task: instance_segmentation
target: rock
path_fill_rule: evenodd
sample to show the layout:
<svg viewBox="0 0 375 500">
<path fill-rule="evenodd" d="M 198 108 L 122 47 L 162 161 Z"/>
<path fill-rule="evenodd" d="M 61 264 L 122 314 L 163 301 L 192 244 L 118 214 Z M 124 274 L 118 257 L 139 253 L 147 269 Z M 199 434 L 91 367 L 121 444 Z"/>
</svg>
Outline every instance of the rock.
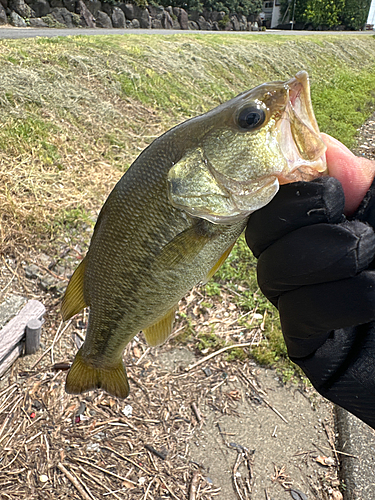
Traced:
<svg viewBox="0 0 375 500">
<path fill-rule="evenodd" d="M 198 25 L 200 30 L 208 31 L 212 29 L 212 25 L 211 22 L 207 21 L 203 16 L 200 16 L 197 22 Z"/>
<path fill-rule="evenodd" d="M 188 15 L 186 11 L 184 9 L 180 8 L 180 12 L 178 18 L 178 20 L 182 30 L 187 30 L 189 29 L 188 22 Z"/>
<path fill-rule="evenodd" d="M 10 14 L 9 18 L 10 24 L 16 27 L 25 27 L 27 26 L 25 20 L 14 11 L 13 10 Z"/>
<path fill-rule="evenodd" d="M 0 25 L 3 25 L 8 23 L 8 21 L 6 13 L 4 6 L 0 3 Z"/>
<path fill-rule="evenodd" d="M 20 16 L 23 18 L 28 18 L 35 17 L 35 14 L 32 8 L 27 5 L 24 0 L 11 0 L 9 3 L 9 8 L 14 11 Z"/>
<path fill-rule="evenodd" d="M 232 25 L 234 31 L 240 31 L 240 24 L 237 17 L 238 16 L 232 15 L 230 18 Z"/>
<path fill-rule="evenodd" d="M 14 317 L 25 304 L 28 300 L 24 297 L 16 294 L 12 294 L 6 299 L 0 303 L 0 329 L 10 320 Z"/>
<path fill-rule="evenodd" d="M 69 28 L 73 28 L 74 26 L 71 12 L 70 12 L 64 7 L 56 7 L 52 9 L 51 14 L 55 19 L 57 22 Z"/>
<path fill-rule="evenodd" d="M 30 4 L 30 6 L 34 11 L 36 19 L 37 18 L 41 18 L 39 17 L 45 16 L 51 12 L 51 8 L 49 3 L 45 0 L 36 0 Z"/>
<path fill-rule="evenodd" d="M 220 31 L 220 27 L 217 21 L 213 21 L 212 26 L 212 30 L 216 31 Z"/>
<path fill-rule="evenodd" d="M 194 21 L 190 21 L 189 19 L 188 24 L 188 29 L 191 30 L 198 30 L 200 29 L 198 24 Z"/>
<path fill-rule="evenodd" d="M 3 9 L 7 9 L 8 5 L 8 0 L 0 0 L 0 4 L 5 8 Z"/>
<path fill-rule="evenodd" d="M 247 29 L 247 20 L 245 16 L 240 14 L 237 14 L 237 18 L 239 23 L 239 31 L 246 31 Z"/>
<path fill-rule="evenodd" d="M 96 17 L 96 27 L 101 28 L 105 28 L 109 29 L 113 28 L 111 20 L 109 16 L 104 12 L 99 10 Z"/>
<path fill-rule="evenodd" d="M 171 17 L 168 11 L 165 10 L 163 14 L 163 17 L 161 21 L 162 23 L 162 27 L 165 29 L 173 29 L 173 22 Z"/>
<path fill-rule="evenodd" d="M 130 4 L 120 4 L 120 8 L 122 9 L 124 13 L 126 18 L 132 21 L 136 19 L 139 23 L 139 27 L 147 29 L 151 28 L 151 19 L 150 14 L 148 9 L 142 9 L 136 5 Z M 132 26 L 134 27 L 134 22 Z"/>
<path fill-rule="evenodd" d="M 50 4 L 51 8 L 55 8 L 55 7 L 59 8 L 63 8 L 64 6 L 64 5 L 62 0 L 50 0 Z"/>
<path fill-rule="evenodd" d="M 130 28 L 137 29 L 139 29 L 140 28 L 140 24 L 138 20 L 139 19 L 134 19 L 131 21 Z"/>
<path fill-rule="evenodd" d="M 55 279 L 50 275 L 45 275 L 40 281 L 40 286 L 42 290 L 47 291 L 53 288 L 57 285 L 58 281 Z"/>
<path fill-rule="evenodd" d="M 95 21 L 94 17 L 87 7 L 83 1 L 84 0 L 78 0 L 76 8 L 76 13 L 80 15 L 80 21 L 81 25 L 86 27 L 95 28 Z"/>
<path fill-rule="evenodd" d="M 99 10 L 102 10 L 101 2 L 98 0 L 83 0 L 88 9 L 94 17 L 95 18 L 97 17 Z"/>
<path fill-rule="evenodd" d="M 48 25 L 43 19 L 39 18 L 31 18 L 30 20 L 29 18 L 29 23 L 30 27 L 41 28 L 49 27 L 48 26 Z"/>
<path fill-rule="evenodd" d="M 113 28 L 125 28 L 126 24 L 125 23 L 125 16 L 122 10 L 118 7 L 113 7 L 113 9 L 111 17 Z"/>
<path fill-rule="evenodd" d="M 147 4 L 147 9 L 152 19 L 157 19 L 161 21 L 163 17 L 164 8 L 162 6 L 148 5 Z"/>
<path fill-rule="evenodd" d="M 199 12 L 197 11 L 189 11 L 188 16 L 189 14 L 189 20 L 192 21 L 197 22 L 200 16 Z"/>
<path fill-rule="evenodd" d="M 136 18 L 138 13 L 138 16 L 140 16 L 140 8 L 133 4 L 121 4 L 120 7 L 123 11 L 127 19 L 132 20 Z"/>
<path fill-rule="evenodd" d="M 147 9 L 143 9 L 140 17 L 137 17 L 140 23 L 140 27 L 144 29 L 150 29 L 151 27 L 151 17 Z"/>
<path fill-rule="evenodd" d="M 152 18 L 151 21 L 151 28 L 156 29 L 162 29 L 162 25 L 161 20 L 154 18 Z"/>
</svg>

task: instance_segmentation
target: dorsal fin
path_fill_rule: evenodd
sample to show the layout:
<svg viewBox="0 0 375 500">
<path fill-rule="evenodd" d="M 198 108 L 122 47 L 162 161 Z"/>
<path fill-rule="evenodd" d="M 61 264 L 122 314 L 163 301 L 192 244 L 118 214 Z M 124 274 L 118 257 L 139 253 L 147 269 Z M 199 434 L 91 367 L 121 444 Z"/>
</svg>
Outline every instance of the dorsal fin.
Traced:
<svg viewBox="0 0 375 500">
<path fill-rule="evenodd" d="M 75 271 L 72 276 L 70 280 L 67 288 L 63 297 L 61 307 L 61 312 L 64 320 L 67 320 L 79 312 L 88 305 L 84 297 L 83 285 L 86 262 L 86 258 L 84 258 Z"/>
</svg>

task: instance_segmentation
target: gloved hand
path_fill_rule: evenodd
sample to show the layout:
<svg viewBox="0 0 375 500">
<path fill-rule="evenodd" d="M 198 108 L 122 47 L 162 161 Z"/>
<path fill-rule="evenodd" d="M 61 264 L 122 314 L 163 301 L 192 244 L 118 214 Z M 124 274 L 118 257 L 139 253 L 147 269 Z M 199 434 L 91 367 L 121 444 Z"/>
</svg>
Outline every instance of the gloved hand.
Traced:
<svg viewBox="0 0 375 500">
<path fill-rule="evenodd" d="M 304 371 L 318 391 L 324 396 L 350 411 L 375 428 L 375 272 L 372 268 L 375 252 L 375 188 L 373 184 L 356 213 L 348 221 L 343 214 L 345 201 L 343 190 L 339 181 L 332 177 L 324 177 L 308 183 L 300 182 L 282 186 L 279 193 L 267 206 L 251 215 L 246 232 L 247 243 L 259 261 L 257 269 L 259 286 L 268 299 L 279 309 L 282 328 L 289 355 Z"/>
</svg>

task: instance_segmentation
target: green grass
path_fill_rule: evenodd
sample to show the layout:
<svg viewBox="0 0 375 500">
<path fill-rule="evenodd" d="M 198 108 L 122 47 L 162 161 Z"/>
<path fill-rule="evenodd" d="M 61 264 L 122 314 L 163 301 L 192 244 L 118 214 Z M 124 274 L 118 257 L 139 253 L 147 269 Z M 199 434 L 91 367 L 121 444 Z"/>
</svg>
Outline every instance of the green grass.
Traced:
<svg viewBox="0 0 375 500">
<path fill-rule="evenodd" d="M 357 128 L 372 114 L 375 100 L 375 36 L 323 36 L 233 35 L 214 33 L 205 36 L 182 33 L 178 35 L 77 36 L 0 41 L 0 234 L 6 235 L 1 244 L 0 253 L 26 252 L 32 244 L 36 249 L 53 252 L 63 242 L 68 230 L 78 237 L 81 226 L 92 225 L 92 215 L 97 212 L 115 183 L 136 157 L 151 141 L 172 126 L 190 117 L 206 111 L 240 93 L 266 81 L 287 79 L 303 68 L 310 73 L 313 104 L 320 128 L 350 146 L 354 143 Z M 256 264 L 242 237 L 225 264 L 205 288 L 208 298 L 218 296 L 224 287 L 233 291 L 234 301 L 242 312 L 255 311 L 267 317 L 264 323 L 264 342 L 253 350 L 254 357 L 261 363 L 282 366 L 285 374 L 290 370 L 276 309 L 263 297 L 257 285 L 255 273 Z M 202 348 L 209 343 L 220 342 L 214 337 L 198 339 Z M 228 357 L 237 358 L 243 355 L 235 351 L 227 353 Z M 188 324 L 186 338 L 193 333 L 192 325 Z"/>
</svg>

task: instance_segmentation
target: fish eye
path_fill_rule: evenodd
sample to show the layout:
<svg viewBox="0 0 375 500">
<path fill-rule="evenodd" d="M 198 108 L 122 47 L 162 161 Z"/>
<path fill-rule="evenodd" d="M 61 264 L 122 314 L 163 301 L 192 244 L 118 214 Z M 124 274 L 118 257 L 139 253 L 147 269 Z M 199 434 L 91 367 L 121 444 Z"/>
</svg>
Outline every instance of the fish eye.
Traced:
<svg viewBox="0 0 375 500">
<path fill-rule="evenodd" d="M 239 127 L 245 130 L 253 130 L 261 126 L 265 122 L 266 115 L 264 110 L 256 106 L 245 108 L 239 113 L 237 120 Z"/>
</svg>

